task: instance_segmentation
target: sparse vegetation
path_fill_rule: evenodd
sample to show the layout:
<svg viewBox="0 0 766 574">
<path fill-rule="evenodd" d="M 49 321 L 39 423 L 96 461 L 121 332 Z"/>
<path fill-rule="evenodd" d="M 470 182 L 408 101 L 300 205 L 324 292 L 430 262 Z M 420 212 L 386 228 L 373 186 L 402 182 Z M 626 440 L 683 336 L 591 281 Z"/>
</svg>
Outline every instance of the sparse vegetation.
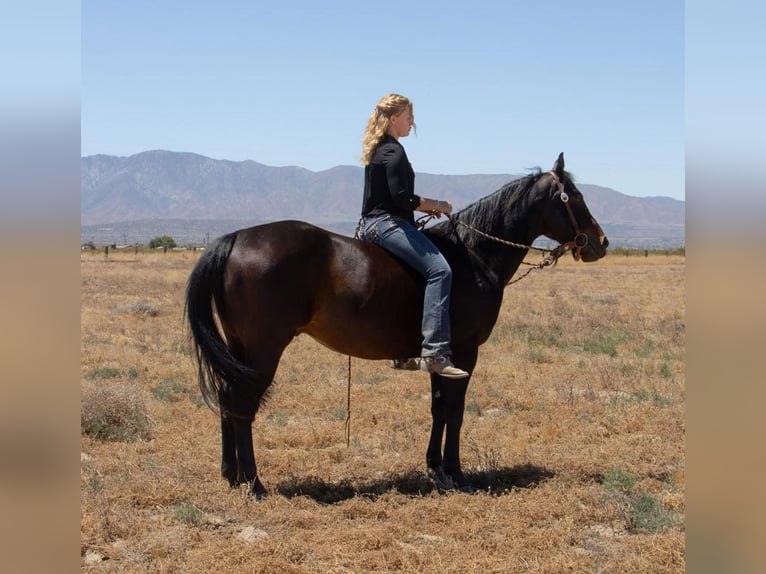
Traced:
<svg viewBox="0 0 766 574">
<path fill-rule="evenodd" d="M 201 397 L 199 390 L 196 386 L 190 386 L 173 377 L 166 377 L 161 380 L 158 385 L 152 387 L 151 392 L 152 396 L 159 401 L 172 402 L 187 398 L 194 404 L 199 407 L 203 406 L 204 402 Z"/>
<path fill-rule="evenodd" d="M 195 526 L 199 524 L 204 513 L 192 503 L 188 501 L 184 501 L 173 505 L 173 512 L 175 519 L 179 522 L 188 526 Z"/>
<path fill-rule="evenodd" d="M 140 301 L 120 306 L 115 311 L 116 313 L 133 314 L 139 316 L 157 317 L 160 313 L 160 309 L 159 308 L 144 301 Z"/>
<path fill-rule="evenodd" d="M 111 379 L 116 378 L 121 376 L 121 371 L 115 367 L 103 366 L 95 368 L 89 372 L 88 377 L 92 379 Z"/>
<path fill-rule="evenodd" d="M 640 256 L 645 257 L 661 255 L 664 256 L 685 256 L 685 247 L 679 247 L 671 249 L 658 249 L 654 248 L 650 249 L 640 248 L 633 248 L 617 247 L 610 250 L 610 255 L 615 256 Z"/>
<path fill-rule="evenodd" d="M 609 469 L 602 483 L 607 492 L 610 499 L 616 504 L 628 530 L 654 532 L 671 526 L 674 522 L 674 516 L 672 512 L 664 507 L 661 501 L 654 495 L 642 489 L 637 487 L 638 479 L 620 468 Z"/>
<path fill-rule="evenodd" d="M 391 370 L 387 361 L 352 360 L 351 447 L 345 441 L 347 359 L 301 335 L 286 349 L 268 399 L 253 424 L 259 468 L 272 496 L 258 504 L 220 478 L 220 422 L 201 402 L 182 316 L 185 283 L 199 252 L 111 252 L 108 259 L 98 251 L 81 253 L 81 392 L 82 396 L 81 535 L 82 571 L 97 573 L 157 571 L 210 572 L 610 572 L 684 573 L 684 402 L 684 259 L 678 255 L 618 256 L 588 266 L 562 259 L 555 268 L 539 271 L 506 290 L 502 311 L 490 340 L 481 349 L 465 402 L 463 468 L 481 489 L 478 494 L 440 493 L 425 471 L 424 456 L 430 428 L 430 385 L 425 373 Z M 130 426 L 121 421 L 142 421 L 132 432 L 118 430 Z M 140 308 L 159 309 L 158 319 Z M 115 411 L 120 417 L 93 416 Z M 86 562 L 95 552 L 104 559 Z"/>
<path fill-rule="evenodd" d="M 141 394 L 141 390 L 131 383 L 116 382 L 93 384 L 86 387 L 82 390 L 81 427 L 83 433 L 99 440 L 108 441 L 122 441 L 131 442 L 141 439 L 149 438 L 152 426 L 152 422 Z"/>
</svg>

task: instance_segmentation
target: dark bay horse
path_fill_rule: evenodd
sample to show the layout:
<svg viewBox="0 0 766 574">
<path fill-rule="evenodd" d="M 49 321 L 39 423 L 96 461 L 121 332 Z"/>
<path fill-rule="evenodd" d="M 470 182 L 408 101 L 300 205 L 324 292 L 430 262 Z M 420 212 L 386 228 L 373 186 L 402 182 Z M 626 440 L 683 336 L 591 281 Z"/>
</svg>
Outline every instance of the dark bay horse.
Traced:
<svg viewBox="0 0 766 574">
<path fill-rule="evenodd" d="M 300 333 L 306 333 L 336 352 L 365 359 L 399 359 L 419 356 L 422 337 L 420 330 L 424 282 L 414 271 L 376 245 L 329 232 L 304 222 L 280 221 L 237 231 L 218 238 L 200 258 L 189 278 L 186 294 L 186 312 L 196 353 L 201 391 L 211 407 L 220 409 L 222 437 L 222 475 L 233 485 L 248 483 L 256 498 L 267 494 L 256 469 L 251 423 L 272 380 L 285 347 Z M 558 254 L 571 249 L 574 258 L 590 263 L 604 256 L 608 242 L 565 168 L 562 153 L 549 173 L 536 172 L 508 184 L 438 224 L 424 230 L 448 260 L 453 270 L 451 313 L 453 363 L 471 373 L 476 365 L 479 346 L 488 339 L 499 314 L 504 290 L 537 237 L 546 236 L 560 243 Z M 468 491 L 472 488 L 461 470 L 459 446 L 468 379 L 448 380 L 431 374 L 431 411 L 433 422 L 426 458 L 428 469 L 448 479 L 456 488 Z"/>
</svg>

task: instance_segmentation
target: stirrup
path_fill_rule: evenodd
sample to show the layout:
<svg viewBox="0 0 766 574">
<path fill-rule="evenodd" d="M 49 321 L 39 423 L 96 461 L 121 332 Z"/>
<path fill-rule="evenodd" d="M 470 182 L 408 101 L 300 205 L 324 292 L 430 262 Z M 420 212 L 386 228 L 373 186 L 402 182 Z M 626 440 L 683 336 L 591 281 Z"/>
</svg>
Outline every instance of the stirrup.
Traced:
<svg viewBox="0 0 766 574">
<path fill-rule="evenodd" d="M 390 361 L 391 368 L 401 370 L 415 371 L 421 369 L 420 362 L 420 358 L 395 359 Z"/>
</svg>

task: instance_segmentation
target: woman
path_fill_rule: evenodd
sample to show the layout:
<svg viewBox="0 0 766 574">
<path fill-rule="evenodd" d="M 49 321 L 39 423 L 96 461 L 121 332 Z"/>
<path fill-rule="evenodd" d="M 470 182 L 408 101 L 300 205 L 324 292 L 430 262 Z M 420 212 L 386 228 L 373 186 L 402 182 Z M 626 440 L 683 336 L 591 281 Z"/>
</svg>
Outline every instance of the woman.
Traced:
<svg viewBox="0 0 766 574">
<path fill-rule="evenodd" d="M 364 137 L 362 162 L 365 167 L 365 178 L 360 237 L 378 245 L 400 258 L 425 278 L 426 282 L 421 330 L 423 335 L 420 368 L 447 378 L 458 379 L 468 377 L 469 373 L 454 366 L 451 361 L 449 309 L 452 274 L 449 264 L 433 243 L 415 227 L 413 211 L 417 210 L 437 215 L 450 214 L 453 206 L 447 201 L 439 201 L 414 195 L 414 172 L 399 138 L 408 136 L 414 124 L 413 107 L 409 99 L 398 94 L 389 94 L 382 98 L 370 116 Z"/>
</svg>

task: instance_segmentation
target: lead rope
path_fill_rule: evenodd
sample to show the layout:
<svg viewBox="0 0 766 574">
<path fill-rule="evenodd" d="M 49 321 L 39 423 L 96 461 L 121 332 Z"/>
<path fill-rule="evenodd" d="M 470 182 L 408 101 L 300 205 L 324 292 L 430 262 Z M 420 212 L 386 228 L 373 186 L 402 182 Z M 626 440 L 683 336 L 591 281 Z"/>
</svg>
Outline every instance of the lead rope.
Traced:
<svg viewBox="0 0 766 574">
<path fill-rule="evenodd" d="M 348 449 L 350 446 L 351 422 L 351 355 L 348 355 L 347 380 L 347 411 L 344 425 L 346 436 L 346 445 Z M 360 218 L 355 230 L 354 239 L 360 240 L 360 234 L 363 218 Z"/>
<path fill-rule="evenodd" d="M 351 357 L 349 354 L 348 359 L 348 365 L 347 392 L 347 409 L 346 418 L 344 423 L 346 435 L 346 445 L 348 449 L 350 446 L 351 420 Z"/>
</svg>

